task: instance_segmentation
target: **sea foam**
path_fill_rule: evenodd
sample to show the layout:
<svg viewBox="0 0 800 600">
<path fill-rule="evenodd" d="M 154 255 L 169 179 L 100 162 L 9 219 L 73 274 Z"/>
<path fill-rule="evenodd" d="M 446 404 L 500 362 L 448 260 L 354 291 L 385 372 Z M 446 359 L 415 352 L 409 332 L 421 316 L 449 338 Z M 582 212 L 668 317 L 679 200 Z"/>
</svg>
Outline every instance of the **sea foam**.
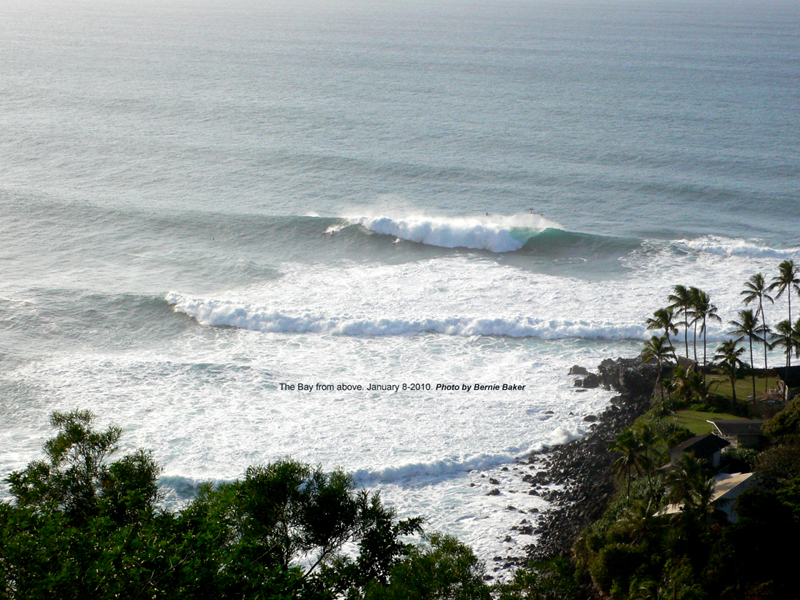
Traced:
<svg viewBox="0 0 800 600">
<path fill-rule="evenodd" d="M 800 259 L 800 248 L 792 247 L 779 249 L 768 246 L 760 240 L 751 240 L 739 238 L 730 238 L 722 236 L 710 235 L 691 240 L 676 240 L 674 244 L 676 248 L 689 252 L 705 253 L 725 257 L 761 258 L 788 259 Z"/>
<path fill-rule="evenodd" d="M 231 301 L 186 297 L 176 292 L 169 292 L 166 298 L 176 311 L 188 315 L 204 325 L 219 327 L 232 327 L 270 333 L 314 333 L 351 336 L 396 336 L 429 333 L 457 336 L 494 336 L 527 337 L 551 340 L 571 338 L 617 340 L 626 339 L 642 339 L 646 336 L 644 326 L 637 324 L 628 325 L 584 320 L 556 319 L 542 319 L 520 316 L 512 318 L 495 318 L 463 317 L 406 319 L 402 318 L 361 318 L 357 316 L 339 315 L 331 316 L 307 313 L 291 314 L 288 308 L 284 311 L 270 309 L 262 306 L 243 304 Z"/>
</svg>

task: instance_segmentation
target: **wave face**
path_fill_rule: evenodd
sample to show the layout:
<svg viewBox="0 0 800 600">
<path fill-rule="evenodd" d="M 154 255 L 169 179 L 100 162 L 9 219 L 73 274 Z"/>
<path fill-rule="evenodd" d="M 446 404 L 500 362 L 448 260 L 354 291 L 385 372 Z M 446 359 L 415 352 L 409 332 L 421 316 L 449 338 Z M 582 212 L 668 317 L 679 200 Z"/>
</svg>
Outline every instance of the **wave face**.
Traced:
<svg viewBox="0 0 800 600">
<path fill-rule="evenodd" d="M 403 240 L 445 248 L 463 248 L 485 250 L 497 253 L 513 252 L 522 249 L 528 240 L 549 228 L 562 228 L 558 224 L 534 214 L 520 214 L 508 216 L 487 216 L 481 217 L 439 217 L 417 216 L 400 217 L 378 216 L 348 218 L 349 223 L 357 224 L 375 233 L 394 236 Z"/>
</svg>

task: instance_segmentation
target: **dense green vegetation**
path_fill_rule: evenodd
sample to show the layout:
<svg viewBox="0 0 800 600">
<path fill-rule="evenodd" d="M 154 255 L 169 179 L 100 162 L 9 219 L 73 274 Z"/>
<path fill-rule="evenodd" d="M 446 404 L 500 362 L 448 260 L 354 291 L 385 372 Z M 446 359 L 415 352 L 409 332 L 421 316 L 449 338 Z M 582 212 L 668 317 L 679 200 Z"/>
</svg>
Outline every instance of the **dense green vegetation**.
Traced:
<svg viewBox="0 0 800 600">
<path fill-rule="evenodd" d="M 173 512 L 159 506 L 158 467 L 148 452 L 140 450 L 113 461 L 121 431 L 113 426 L 102 432 L 92 428 L 93 416 L 88 410 L 52 414 L 51 423 L 59 432 L 44 445 L 45 458 L 8 477 L 13 502 L 0 504 L 0 598 L 17 599 L 184 599 L 320 599 L 337 598 L 377 600 L 406 599 L 488 600 L 494 595 L 507 599 L 540 597 L 539 590 L 578 589 L 563 573 L 574 569 L 568 562 L 521 570 L 510 584 L 489 586 L 484 568 L 469 548 L 451 536 L 423 535 L 422 518 L 400 519 L 382 503 L 379 495 L 356 489 L 350 476 L 340 470 L 330 473 L 290 460 L 249 468 L 242 480 L 215 486 L 203 485 L 195 498 L 181 511 Z"/>
<path fill-rule="evenodd" d="M 684 455 L 675 468 L 662 474 L 655 467 L 670 461 L 666 451 L 689 433 L 654 411 L 620 434 L 613 449 L 620 455 L 617 465 L 620 478 L 619 491 L 603 517 L 584 531 L 574 548 L 577 571 L 588 572 L 595 587 L 612 598 L 631 599 L 689 598 L 780 599 L 791 597 L 796 589 L 793 572 L 794 554 L 786 550 L 800 532 L 800 429 L 796 415 L 800 413 L 800 406 L 796 399 L 781 413 L 768 422 L 766 429 L 779 435 L 771 446 L 763 451 L 741 450 L 724 453 L 722 465 L 732 472 L 755 471 L 760 485 L 741 494 L 736 505 L 738 520 L 731 524 L 711 503 L 711 468 L 689 454 Z M 658 514 L 668 503 L 680 503 L 683 507 L 675 515 Z"/>
<path fill-rule="evenodd" d="M 800 321 L 791 325 L 791 294 L 800 294 L 800 284 L 793 262 L 783 261 L 770 287 L 761 273 L 751 277 L 742 293 L 745 304 L 757 303 L 758 310 L 739 310 L 738 319 L 731 322 L 733 338 L 721 342 L 714 353 L 715 365 L 708 365 L 705 336 L 708 320 L 716 317 L 716 308 L 700 289 L 674 286 L 669 307 L 657 310 L 647 327 L 665 332 L 646 343 L 641 354 L 645 361 L 658 361 L 659 383 L 653 410 L 620 435 L 610 449 L 619 456 L 614 466 L 619 478 L 618 492 L 601 519 L 586 528 L 573 548 L 576 573 L 588 574 L 596 591 L 615 599 L 782 599 L 796 596 L 793 568 L 795 553 L 787 550 L 800 531 L 800 398 L 787 403 L 779 413 L 767 420 L 763 428 L 769 443 L 760 449 L 740 449 L 724 453 L 721 467 L 729 472 L 754 472 L 757 484 L 736 498 L 736 518 L 731 521 L 712 504 L 714 469 L 691 454 L 684 454 L 671 470 L 657 470 L 658 466 L 669 462 L 668 450 L 684 439 L 707 430 L 704 421 L 712 415 L 726 419 L 734 415 L 760 416 L 755 401 L 769 390 L 766 378 L 755 372 L 754 344 L 764 346 L 764 366 L 767 367 L 767 348 L 782 347 L 789 366 L 793 355 L 800 355 Z M 789 317 L 770 329 L 764 316 L 764 304 L 775 289 L 777 298 L 786 293 Z M 684 361 L 679 361 L 669 336 L 678 334 L 678 326 L 684 329 Z M 703 335 L 702 363 L 697 359 L 697 340 Z M 672 511 L 665 510 L 669 504 L 681 507 Z M 747 348 L 738 346 L 746 338 Z"/>
<path fill-rule="evenodd" d="M 482 568 L 470 550 L 450 537 L 433 536 L 419 546 L 404 540 L 422 533 L 421 518 L 398 520 L 377 495 L 355 490 L 350 476 L 338 470 L 330 474 L 290 460 L 249 468 L 243 480 L 216 486 L 204 485 L 195 499 L 180 513 L 159 508 L 157 478 L 160 470 L 146 451 L 138 451 L 111 462 L 121 431 L 113 426 L 102 432 L 93 430 L 91 412 L 54 413 L 52 423 L 59 433 L 44 445 L 45 458 L 8 477 L 14 502 L 0 505 L 0 598 L 332 598 L 383 598 L 404 597 L 481 598 L 475 590 L 485 590 Z M 351 543 L 352 552 L 342 552 Z"/>
</svg>

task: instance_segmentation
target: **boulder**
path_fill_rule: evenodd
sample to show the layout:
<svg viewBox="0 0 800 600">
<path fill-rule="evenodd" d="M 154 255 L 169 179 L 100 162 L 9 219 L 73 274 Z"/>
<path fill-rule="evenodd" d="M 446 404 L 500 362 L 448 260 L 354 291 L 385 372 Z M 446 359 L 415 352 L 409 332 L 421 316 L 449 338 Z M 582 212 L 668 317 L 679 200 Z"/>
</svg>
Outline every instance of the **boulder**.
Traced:
<svg viewBox="0 0 800 600">
<path fill-rule="evenodd" d="M 601 380 L 599 376 L 595 374 L 590 373 L 583 379 L 582 383 L 582 387 L 585 388 L 591 389 L 599 387 L 601 384 Z"/>
</svg>

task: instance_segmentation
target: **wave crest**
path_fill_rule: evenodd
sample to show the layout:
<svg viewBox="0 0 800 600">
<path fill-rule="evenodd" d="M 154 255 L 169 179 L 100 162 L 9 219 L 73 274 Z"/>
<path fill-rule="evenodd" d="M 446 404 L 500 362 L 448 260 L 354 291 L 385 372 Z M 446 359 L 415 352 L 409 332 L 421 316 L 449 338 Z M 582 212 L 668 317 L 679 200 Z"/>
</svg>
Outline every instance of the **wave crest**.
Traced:
<svg viewBox="0 0 800 600">
<path fill-rule="evenodd" d="M 510 252 L 520 250 L 528 240 L 547 229 L 556 228 L 561 229 L 560 225 L 536 214 L 524 214 L 487 216 L 454 217 L 409 216 L 405 217 L 373 216 L 348 217 L 346 223 L 332 226 L 326 232 L 335 233 L 348 225 L 359 225 L 375 233 L 393 236 L 407 241 L 445 248 L 463 248 L 485 250 L 497 253 Z"/>
</svg>

